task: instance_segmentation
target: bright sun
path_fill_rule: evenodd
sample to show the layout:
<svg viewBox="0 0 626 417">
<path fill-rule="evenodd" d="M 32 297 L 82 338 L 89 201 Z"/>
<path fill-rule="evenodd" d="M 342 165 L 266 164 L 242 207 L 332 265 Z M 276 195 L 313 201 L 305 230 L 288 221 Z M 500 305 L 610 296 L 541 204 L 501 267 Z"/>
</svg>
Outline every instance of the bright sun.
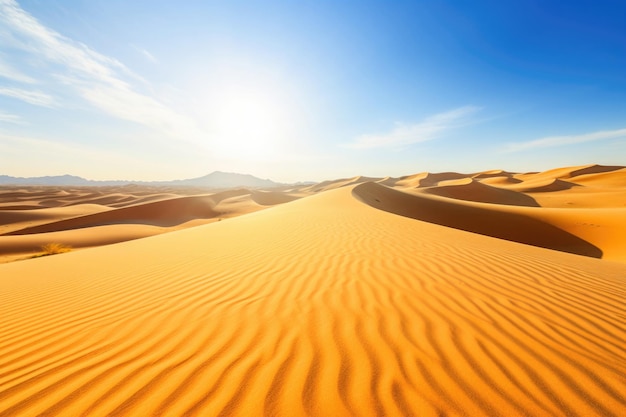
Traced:
<svg viewBox="0 0 626 417">
<path fill-rule="evenodd" d="M 286 113 L 273 96 L 255 91 L 242 91 L 232 90 L 224 95 L 214 115 L 214 125 L 218 140 L 216 145 L 219 153 L 230 158 L 249 160 L 259 160 L 277 155 L 280 151 L 281 144 L 285 139 Z"/>
</svg>

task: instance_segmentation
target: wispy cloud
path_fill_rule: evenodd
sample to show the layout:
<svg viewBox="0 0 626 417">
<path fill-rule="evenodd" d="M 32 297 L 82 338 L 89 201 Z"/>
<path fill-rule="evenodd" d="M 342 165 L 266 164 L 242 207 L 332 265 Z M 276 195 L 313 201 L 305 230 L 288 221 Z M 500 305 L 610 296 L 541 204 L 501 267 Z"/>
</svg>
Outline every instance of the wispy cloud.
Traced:
<svg viewBox="0 0 626 417">
<path fill-rule="evenodd" d="M 0 77 L 23 83 L 31 84 L 36 83 L 35 79 L 21 72 L 2 60 L 0 56 Z"/>
<path fill-rule="evenodd" d="M 626 129 L 617 129 L 619 130 L 605 131 L 601 131 L 579 135 L 559 136 L 555 136 L 542 138 L 525 142 L 510 143 L 505 147 L 505 152 L 514 152 L 532 149 L 562 146 L 586 142 L 611 139 L 626 138 Z"/>
<path fill-rule="evenodd" d="M 31 54 L 32 59 L 43 60 L 55 70 L 53 79 L 60 81 L 94 106 L 115 117 L 135 122 L 160 131 L 170 136 L 188 140 L 200 136 L 192 120 L 168 107 L 152 96 L 140 91 L 147 83 L 117 60 L 99 53 L 85 45 L 67 38 L 55 31 L 46 27 L 25 11 L 13 0 L 0 0 L 0 27 L 4 26 L 4 36 L 10 36 L 13 46 Z"/>
<path fill-rule="evenodd" d="M 49 95 L 39 91 L 33 91 L 15 88 L 0 87 L 0 95 L 15 98 L 30 104 L 46 107 L 55 107 L 55 101 L 53 97 Z"/>
<path fill-rule="evenodd" d="M 150 52 L 143 48 L 141 48 L 135 45 L 131 44 L 130 46 L 151 62 L 153 63 L 157 63 L 159 61 Z"/>
<path fill-rule="evenodd" d="M 0 111 L 0 122 L 4 122 L 21 124 L 22 122 L 20 116 L 5 112 L 1 110 Z"/>
<path fill-rule="evenodd" d="M 345 147 L 360 149 L 403 146 L 434 139 L 444 131 L 460 127 L 466 124 L 471 116 L 481 110 L 481 107 L 469 106 L 465 106 L 431 116 L 418 123 L 411 124 L 397 123 L 395 127 L 389 132 L 378 134 L 368 134 L 357 137 L 353 142 L 345 145 Z"/>
</svg>

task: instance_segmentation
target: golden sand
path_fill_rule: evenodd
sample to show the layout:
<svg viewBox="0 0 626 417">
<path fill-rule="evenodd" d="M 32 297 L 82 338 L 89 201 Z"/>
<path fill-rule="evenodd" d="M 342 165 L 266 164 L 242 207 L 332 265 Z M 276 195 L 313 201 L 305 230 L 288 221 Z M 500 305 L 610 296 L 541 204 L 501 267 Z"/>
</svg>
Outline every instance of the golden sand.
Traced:
<svg viewBox="0 0 626 417">
<path fill-rule="evenodd" d="M 625 170 L 604 171 L 606 182 L 588 177 L 577 186 L 612 197 L 602 206 L 567 208 L 562 205 L 578 187 L 557 191 L 556 203 L 548 208 L 529 192 L 536 205 L 514 194 L 514 185 L 544 179 L 498 172 L 433 177 L 426 186 L 414 178 L 341 180 L 280 198 L 281 193 L 256 195 L 267 203 L 265 210 L 147 238 L 0 265 L 0 416 L 105 416 L 109 415 L 292 416 L 534 415 L 621 416 L 626 412 L 626 259 L 620 234 L 611 231 L 624 229 L 626 201 L 618 204 Z M 124 233 L 126 227 L 165 227 L 190 220 L 182 213 L 173 221 L 147 210 L 145 223 L 124 223 L 123 208 L 88 206 L 90 221 L 78 220 L 67 206 L 32 217 L 34 232 L 0 237 L 21 239 L 53 233 Z M 220 214 L 219 204 L 230 201 L 233 211 L 255 205 L 255 192 L 237 192 L 218 202 L 210 196 L 170 196 L 150 202 L 190 206 L 192 218 L 200 205 Z M 593 176 L 593 166 L 557 170 L 553 179 L 574 183 L 577 171 Z M 598 233 L 575 227 L 577 223 L 598 222 Z M 499 223 L 506 236 L 494 236 L 492 222 Z M 117 223 L 99 226 L 98 215 Z M 532 246 L 518 241 L 537 235 Z M 140 212 L 141 203 L 124 206 Z M 471 196 L 473 190 L 490 201 Z M 597 259 L 608 254 L 615 260 Z"/>
</svg>

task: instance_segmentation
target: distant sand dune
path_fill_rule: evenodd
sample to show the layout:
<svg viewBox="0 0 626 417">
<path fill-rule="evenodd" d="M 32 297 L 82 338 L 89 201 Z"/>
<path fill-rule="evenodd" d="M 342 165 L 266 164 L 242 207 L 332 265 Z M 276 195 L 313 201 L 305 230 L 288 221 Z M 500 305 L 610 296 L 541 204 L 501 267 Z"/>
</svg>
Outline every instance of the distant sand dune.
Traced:
<svg viewBox="0 0 626 417">
<path fill-rule="evenodd" d="M 40 187 L 21 189 L 16 192 L 0 192 L 0 262 L 7 262 L 41 252 L 41 246 L 50 243 L 62 243 L 76 249 L 103 245 L 151 236 L 182 228 L 195 226 L 260 210 L 277 204 L 281 204 L 302 197 L 291 193 L 237 189 L 196 196 L 184 196 L 161 192 L 149 193 L 150 189 L 134 187 L 81 188 L 70 192 L 50 187 L 43 191 L 37 191 Z M 42 208 L 40 198 L 49 201 L 51 196 L 64 198 L 52 207 Z M 10 202 L 19 200 L 31 203 L 19 209 L 11 209 Z M 90 203 L 80 203 L 82 198 Z M 128 194 L 129 188 L 132 188 L 133 194 Z"/>
<path fill-rule="evenodd" d="M 481 172 L 471 175 L 472 178 L 479 179 L 492 178 L 509 177 L 513 174 L 502 170 L 488 170 L 490 171 L 485 171 Z"/>
<path fill-rule="evenodd" d="M 613 172 L 619 170 L 624 171 L 624 166 L 612 166 L 592 165 L 588 166 L 571 171 L 570 177 L 572 178 L 583 175 L 596 174 Z"/>
<path fill-rule="evenodd" d="M 20 224 L 20 225 L 27 224 L 51 222 L 84 215 L 107 211 L 107 207 L 91 204 L 82 204 L 65 207 L 45 208 L 36 210 L 28 209 L 7 209 L 0 211 L 0 226 L 5 226 Z M 0 227 L 0 234 L 4 233 L 4 229 Z"/>
<path fill-rule="evenodd" d="M 173 199 L 147 203 L 88 215 L 27 228 L 12 232 L 6 235 L 16 235 L 40 233 L 44 233 L 111 224 L 128 223 L 146 224 L 160 226 L 171 226 L 198 218 L 210 218 L 218 215 L 213 209 L 214 203 L 210 196 L 200 196 L 196 197 L 181 197 Z"/>
<path fill-rule="evenodd" d="M 251 199 L 255 202 L 260 205 L 267 206 L 271 206 L 281 204 L 295 200 L 300 198 L 291 194 L 279 192 L 261 191 L 252 191 L 250 194 Z"/>
<path fill-rule="evenodd" d="M 264 416 L 364 416 L 521 415 L 622 416 L 626 408 L 626 313 L 624 308 L 626 265 L 514 243 L 392 214 L 423 216 L 423 205 L 435 207 L 440 219 L 462 215 L 479 220 L 478 203 L 461 201 L 454 208 L 447 197 L 409 195 L 372 182 L 335 189 L 225 221 L 148 238 L 71 253 L 0 265 L 0 416 L 58 415 L 77 416 L 137 415 Z M 536 233 L 551 232 L 545 225 L 528 222 Z M 516 219 L 513 213 L 503 213 L 503 224 Z"/>
<path fill-rule="evenodd" d="M 497 186 L 499 185 L 504 186 L 512 184 L 516 184 L 522 182 L 522 181 L 511 176 L 490 176 L 479 179 L 482 184 Z M 478 178 L 477 176 L 473 178 Z"/>
<path fill-rule="evenodd" d="M 453 172 L 446 172 L 442 173 L 429 173 L 425 176 L 419 180 L 419 187 L 428 187 L 437 186 L 440 182 L 467 178 L 467 175 L 459 173 Z"/>
<path fill-rule="evenodd" d="M 579 185 L 571 182 L 557 179 L 540 179 L 527 180 L 507 187 L 508 189 L 520 192 L 534 193 L 545 192 L 552 192 L 568 190 L 574 187 L 578 187 Z"/>
<path fill-rule="evenodd" d="M 442 199 L 430 198 L 425 195 L 418 195 L 408 194 L 373 183 L 367 183 L 354 188 L 355 196 L 369 205 L 392 213 L 432 223 L 521 243 L 593 257 L 602 257 L 602 251 L 588 242 L 568 232 L 545 222 L 512 210 L 502 210 L 486 205 L 481 206 Z"/>
<path fill-rule="evenodd" d="M 25 228 L 7 233 L 5 235 L 17 235 L 45 233 L 114 224 L 141 224 L 164 227 L 169 227 L 181 224 L 196 219 L 207 219 L 217 217 L 222 213 L 214 208 L 224 200 L 234 197 L 242 196 L 253 201 L 260 206 L 269 206 L 283 203 L 298 198 L 289 194 L 259 191 L 250 191 L 243 189 L 226 191 L 211 195 L 199 196 L 181 197 L 144 203 L 112 210 L 103 211 L 92 214 L 51 222 L 41 225 Z M 114 198 L 109 201 L 116 201 Z"/>
<path fill-rule="evenodd" d="M 582 185 L 599 187 L 604 188 L 609 188 L 618 187 L 622 188 L 626 187 L 626 167 L 618 170 L 603 171 L 577 175 L 575 178 L 570 179 L 571 182 Z"/>
<path fill-rule="evenodd" d="M 335 180 L 324 181 L 320 183 L 305 187 L 300 190 L 306 192 L 313 192 L 317 193 L 357 184 L 366 182 L 375 181 L 381 180 L 381 178 L 376 178 L 360 176 L 350 178 Z"/>
<path fill-rule="evenodd" d="M 427 189 L 425 192 L 431 194 L 468 201 L 472 201 L 495 204 L 514 205 L 537 207 L 539 206 L 533 198 L 523 193 L 493 187 L 471 179 L 470 177 L 465 179 L 441 182 L 439 187 Z"/>
<path fill-rule="evenodd" d="M 398 181 L 393 185 L 397 187 L 408 188 L 415 188 L 419 187 L 421 179 L 422 180 L 429 174 L 425 172 L 425 173 L 416 174 L 412 175 L 404 176 L 398 179 Z"/>
</svg>

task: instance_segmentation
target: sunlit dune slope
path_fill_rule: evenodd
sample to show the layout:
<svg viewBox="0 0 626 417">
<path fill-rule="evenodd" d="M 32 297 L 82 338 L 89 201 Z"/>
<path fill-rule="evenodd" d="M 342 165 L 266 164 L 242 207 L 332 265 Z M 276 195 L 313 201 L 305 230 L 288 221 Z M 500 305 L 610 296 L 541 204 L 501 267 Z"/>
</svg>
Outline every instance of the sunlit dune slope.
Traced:
<svg viewBox="0 0 626 417">
<path fill-rule="evenodd" d="M 348 186 L 222 222 L 105 247 L 0 265 L 0 415 L 148 415 L 249 416 L 535 415 L 620 416 L 626 409 L 626 356 L 625 265 L 501 240 L 400 216 L 389 212 L 404 195 L 377 184 Z"/>
<path fill-rule="evenodd" d="M 614 169 L 605 171 L 593 172 L 578 175 L 568 180 L 581 185 L 596 186 L 605 188 L 620 187 L 626 187 L 626 168 L 617 169 L 613 167 L 609 167 Z"/>
<path fill-rule="evenodd" d="M 168 230 L 161 227 L 142 224 L 112 224 L 108 225 L 41 233 L 12 236 L 0 236 L 0 255 L 9 256 L 15 259 L 24 259 L 28 254 L 37 255 L 42 251 L 42 246 L 51 243 L 59 243 L 74 249 L 86 248 L 133 240 L 163 233 Z"/>
</svg>

